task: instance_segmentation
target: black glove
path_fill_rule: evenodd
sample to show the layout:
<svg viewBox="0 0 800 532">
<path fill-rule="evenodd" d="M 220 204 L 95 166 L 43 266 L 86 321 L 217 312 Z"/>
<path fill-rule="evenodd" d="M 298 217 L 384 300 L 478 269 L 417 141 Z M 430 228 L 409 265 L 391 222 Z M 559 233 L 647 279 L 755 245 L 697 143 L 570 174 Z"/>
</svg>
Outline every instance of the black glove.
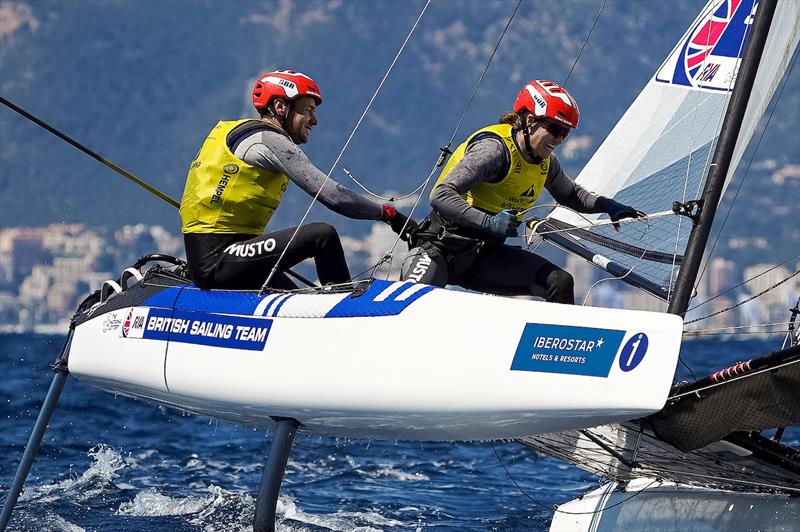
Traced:
<svg viewBox="0 0 800 532">
<path fill-rule="evenodd" d="M 616 222 L 625 218 L 641 218 L 646 217 L 646 214 L 630 206 L 617 202 L 606 197 L 604 206 L 604 210 L 609 216 L 612 222 Z M 614 223 L 613 226 L 616 231 L 620 231 L 620 224 Z"/>
<path fill-rule="evenodd" d="M 520 223 L 514 214 L 509 211 L 505 210 L 492 216 L 487 216 L 483 223 L 483 228 L 494 235 L 501 237 L 514 237 L 518 236 L 518 227 Z"/>
<path fill-rule="evenodd" d="M 389 224 L 392 230 L 399 235 L 402 240 L 407 241 L 418 231 L 418 225 L 414 220 L 407 217 L 390 205 L 384 203 L 381 220 Z"/>
</svg>

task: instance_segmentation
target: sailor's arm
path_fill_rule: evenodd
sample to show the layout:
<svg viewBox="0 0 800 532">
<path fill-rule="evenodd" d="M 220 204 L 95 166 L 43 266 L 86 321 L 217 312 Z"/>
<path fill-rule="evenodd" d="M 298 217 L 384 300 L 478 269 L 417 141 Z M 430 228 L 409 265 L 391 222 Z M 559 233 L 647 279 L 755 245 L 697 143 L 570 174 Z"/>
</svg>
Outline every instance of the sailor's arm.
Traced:
<svg viewBox="0 0 800 532">
<path fill-rule="evenodd" d="M 476 228 L 485 229 L 490 216 L 468 204 L 463 196 L 469 191 L 480 183 L 485 181 L 492 182 L 505 175 L 504 165 L 508 165 L 508 158 L 507 149 L 500 138 L 495 136 L 488 136 L 482 139 L 472 142 L 467 148 L 463 157 L 434 191 L 430 199 L 431 206 L 447 220 L 462 226 Z"/>
<path fill-rule="evenodd" d="M 633 208 L 606 197 L 594 194 L 572 181 L 564 172 L 556 156 L 552 156 L 545 187 L 558 203 L 576 211 L 586 213 L 607 213 L 613 222 L 625 218 L 643 218 L 645 214 Z M 614 224 L 614 229 L 619 230 L 619 224 Z"/>
<path fill-rule="evenodd" d="M 584 213 L 595 213 L 606 212 L 605 208 L 605 204 L 608 199 L 593 193 L 582 187 L 569 178 L 563 170 L 557 157 L 553 154 L 550 159 L 550 164 L 547 178 L 545 182 L 545 187 L 556 202 L 573 210 Z"/>
<path fill-rule="evenodd" d="M 256 139 L 246 139 L 236 150 L 236 155 L 248 164 L 283 173 L 313 198 L 322 187 L 318 200 L 326 207 L 339 214 L 355 219 L 384 220 L 384 207 L 379 203 L 375 202 L 352 191 L 331 179 L 326 179 L 326 175 L 314 166 L 302 150 L 288 138 L 278 132 L 268 131 L 255 134 Z"/>
</svg>

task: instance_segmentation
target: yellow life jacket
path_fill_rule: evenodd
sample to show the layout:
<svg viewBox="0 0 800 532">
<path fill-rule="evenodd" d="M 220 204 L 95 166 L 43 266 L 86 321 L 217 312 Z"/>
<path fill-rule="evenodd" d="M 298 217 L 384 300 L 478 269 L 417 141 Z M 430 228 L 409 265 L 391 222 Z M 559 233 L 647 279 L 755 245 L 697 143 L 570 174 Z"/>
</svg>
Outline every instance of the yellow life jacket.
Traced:
<svg viewBox="0 0 800 532">
<path fill-rule="evenodd" d="M 494 214 L 506 210 L 524 211 L 531 208 L 541 193 L 547 178 L 550 162 L 550 156 L 537 164 L 525 162 L 512 137 L 512 126 L 508 124 L 497 124 L 480 129 L 472 134 L 465 142 L 459 145 L 443 169 L 433 189 L 435 190 L 463 157 L 469 142 L 477 135 L 488 131 L 499 136 L 505 144 L 510 155 L 510 164 L 508 173 L 499 181 L 494 183 L 482 182 L 465 194 L 464 198 L 468 204 L 485 212 Z"/>
<path fill-rule="evenodd" d="M 261 235 L 279 204 L 289 180 L 285 174 L 250 165 L 235 156 L 228 146 L 228 138 L 231 133 L 240 133 L 245 128 L 257 128 L 266 124 L 258 120 L 245 119 L 233 121 L 221 121 L 211 130 L 190 167 L 179 211 L 181 217 L 183 233 L 232 233 Z"/>
</svg>

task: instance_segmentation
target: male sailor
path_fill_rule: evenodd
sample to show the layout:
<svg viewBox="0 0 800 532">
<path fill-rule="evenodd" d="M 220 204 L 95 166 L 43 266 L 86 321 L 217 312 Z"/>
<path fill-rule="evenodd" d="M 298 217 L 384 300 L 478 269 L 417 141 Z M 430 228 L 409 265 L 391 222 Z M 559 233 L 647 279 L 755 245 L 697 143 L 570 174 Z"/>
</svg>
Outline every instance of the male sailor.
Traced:
<svg viewBox="0 0 800 532">
<path fill-rule="evenodd" d="M 180 208 L 189 273 L 200 288 L 260 289 L 281 255 L 278 273 L 270 282 L 270 287 L 295 288 L 283 271 L 308 258 L 314 259 L 319 280 L 322 285 L 349 281 L 350 276 L 338 234 L 332 225 L 317 222 L 300 226 L 292 239 L 296 227 L 263 234 L 290 181 L 333 211 L 353 219 L 385 221 L 397 233 L 414 229 L 417 225 L 389 204 L 380 204 L 353 192 L 330 179 L 313 165 L 299 146 L 307 142 L 312 129 L 319 123 L 314 110 L 323 102 L 320 88 L 310 77 L 292 70 L 279 70 L 262 75 L 256 82 L 252 94 L 254 106 L 261 118 L 221 121 L 211 130 L 190 167 Z"/>
<path fill-rule="evenodd" d="M 572 96 L 558 84 L 545 80 L 533 80 L 523 87 L 516 100 L 513 113 L 504 114 L 498 123 L 478 130 L 457 148 L 444 168 L 430 195 L 432 213 L 420 224 L 416 239 L 419 245 L 405 262 L 402 274 L 403 279 L 435 285 L 457 284 L 470 289 L 502 295 L 528 295 L 544 297 L 548 302 L 574 304 L 573 279 L 571 275 L 546 259 L 521 248 L 505 244 L 506 238 L 519 236 L 519 217 L 532 208 L 544 188 L 558 203 L 576 211 L 587 213 L 607 213 L 613 221 L 644 216 L 642 212 L 608 198 L 596 195 L 574 183 L 565 173 L 553 152 L 579 123 L 579 108 Z"/>
</svg>

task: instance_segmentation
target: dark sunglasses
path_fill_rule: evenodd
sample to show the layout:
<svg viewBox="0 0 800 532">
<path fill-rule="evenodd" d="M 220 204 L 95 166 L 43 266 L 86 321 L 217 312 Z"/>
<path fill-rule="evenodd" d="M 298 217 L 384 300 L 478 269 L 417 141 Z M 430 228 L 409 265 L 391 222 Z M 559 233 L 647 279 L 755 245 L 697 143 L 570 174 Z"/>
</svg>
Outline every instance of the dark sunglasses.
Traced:
<svg viewBox="0 0 800 532">
<path fill-rule="evenodd" d="M 542 121 L 541 123 L 543 128 L 554 137 L 567 137 L 571 130 L 569 127 L 554 122 L 548 121 Z"/>
</svg>

